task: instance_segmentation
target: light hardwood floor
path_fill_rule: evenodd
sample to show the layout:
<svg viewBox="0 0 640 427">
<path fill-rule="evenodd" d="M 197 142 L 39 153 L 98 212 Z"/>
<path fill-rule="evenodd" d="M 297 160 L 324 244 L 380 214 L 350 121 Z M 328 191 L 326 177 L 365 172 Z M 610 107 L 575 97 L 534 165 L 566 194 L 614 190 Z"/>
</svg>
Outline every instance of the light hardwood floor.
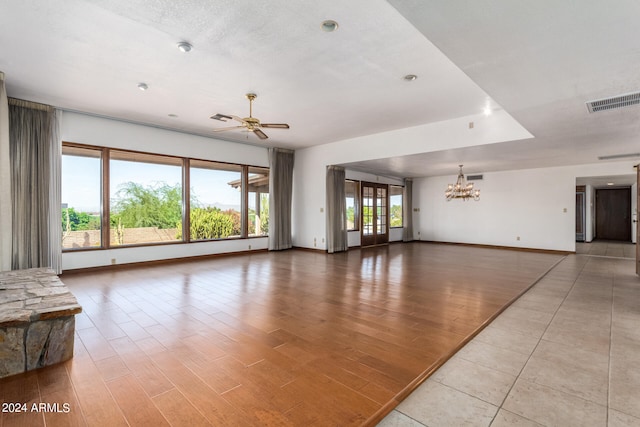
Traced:
<svg viewBox="0 0 640 427">
<path fill-rule="evenodd" d="M 3 402 L 69 403 L 70 413 L 1 413 L 1 427 L 20 425 L 188 426 L 225 425 L 372 425 L 379 421 L 488 322 L 561 259 L 559 255 L 456 246 L 413 243 L 350 251 L 333 255 L 299 250 L 224 257 L 206 260 L 61 276 L 82 304 L 84 311 L 77 317 L 75 357 L 66 363 L 0 380 L 0 397 Z"/>
</svg>

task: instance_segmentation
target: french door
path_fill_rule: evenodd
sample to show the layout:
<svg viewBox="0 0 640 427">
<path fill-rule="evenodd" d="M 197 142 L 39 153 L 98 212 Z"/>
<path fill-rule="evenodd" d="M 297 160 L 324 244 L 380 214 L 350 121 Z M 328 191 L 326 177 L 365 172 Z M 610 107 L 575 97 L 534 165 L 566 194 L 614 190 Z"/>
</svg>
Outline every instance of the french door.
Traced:
<svg viewBox="0 0 640 427">
<path fill-rule="evenodd" d="M 363 182 L 361 185 L 362 198 L 361 221 L 361 247 L 379 245 L 388 243 L 389 237 L 389 228 L 388 185 L 384 184 L 370 183 Z"/>
</svg>

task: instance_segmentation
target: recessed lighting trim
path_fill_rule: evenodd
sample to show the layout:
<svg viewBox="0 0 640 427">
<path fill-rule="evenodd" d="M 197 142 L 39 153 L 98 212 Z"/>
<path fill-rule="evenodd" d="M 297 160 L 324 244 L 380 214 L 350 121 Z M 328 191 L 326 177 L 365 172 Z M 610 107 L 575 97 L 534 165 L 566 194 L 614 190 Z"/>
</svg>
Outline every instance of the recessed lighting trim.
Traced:
<svg viewBox="0 0 640 427">
<path fill-rule="evenodd" d="M 177 46 L 180 51 L 184 53 L 187 53 L 191 51 L 193 47 L 190 43 L 183 41 L 178 43 L 177 42 Z"/>
<path fill-rule="evenodd" d="M 175 118 L 179 117 L 178 116 L 177 114 L 170 113 L 172 114 L 168 114 L 168 117 Z"/>
<path fill-rule="evenodd" d="M 409 81 L 415 81 L 418 77 L 417 75 L 413 74 L 408 74 L 404 76 L 404 80 Z"/>
<path fill-rule="evenodd" d="M 609 186 L 613 186 L 616 184 L 612 182 L 608 182 L 607 185 Z"/>
<path fill-rule="evenodd" d="M 326 20 L 321 23 L 321 29 L 326 32 L 333 32 L 337 30 L 339 26 L 337 22 L 333 20 Z"/>
<path fill-rule="evenodd" d="M 141 91 L 145 91 L 148 90 L 149 87 L 146 83 L 142 82 L 137 85 L 137 86 Z"/>
</svg>

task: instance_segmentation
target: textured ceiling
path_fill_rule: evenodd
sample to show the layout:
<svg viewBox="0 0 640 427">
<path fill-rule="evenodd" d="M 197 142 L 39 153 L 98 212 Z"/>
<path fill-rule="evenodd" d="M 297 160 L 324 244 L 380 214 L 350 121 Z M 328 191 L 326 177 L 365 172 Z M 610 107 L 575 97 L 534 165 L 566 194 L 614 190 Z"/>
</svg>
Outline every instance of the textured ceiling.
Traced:
<svg viewBox="0 0 640 427">
<path fill-rule="evenodd" d="M 252 144 L 300 148 L 477 114 L 486 106 L 503 109 L 535 137 L 530 139 L 351 163 L 350 167 L 395 176 L 419 176 L 452 173 L 460 161 L 473 164 L 468 173 L 598 162 L 598 156 L 638 152 L 640 129 L 640 106 L 589 115 L 584 102 L 640 90 L 640 26 L 636 25 L 640 4 L 634 0 L 567 2 L 544 0 L 526 3 L 501 0 L 444 2 L 435 0 L 269 1 L 221 1 L 51 0 L 4 2 L 0 19 L 0 70 L 5 72 L 9 96 L 51 104 L 57 107 Z M 253 113 L 264 122 L 287 122 L 291 130 L 265 129 L 270 139 L 261 142 L 253 134 L 238 132 L 213 133 L 213 127 L 226 125 L 208 118 L 215 113 L 248 116 L 247 92 L 258 93 Z M 324 19 L 334 19 L 341 25 L 335 33 L 325 33 L 319 27 Z M 176 43 L 187 40 L 194 48 L 188 55 L 177 50 Z M 402 79 L 406 73 L 420 76 L 412 83 Z M 150 85 L 144 93 L 135 87 L 142 81 Z"/>
<path fill-rule="evenodd" d="M 213 134 L 212 127 L 225 125 L 208 118 L 215 113 L 247 117 L 249 106 L 243 94 L 255 91 L 254 114 L 264 122 L 287 122 L 291 130 L 264 130 L 271 137 L 265 144 L 298 148 L 478 113 L 489 99 L 485 93 L 384 0 L 302 2 L 280 1 L 259 2 L 243 0 L 217 1 L 52 0 L 45 2 L 14 2 L 0 15 L 0 39 L 3 49 L 0 67 L 7 75 L 8 94 L 65 108 L 245 142 L 259 143 L 255 135 L 239 132 Z M 334 34 L 321 31 L 321 22 L 326 19 L 336 20 L 340 26 Z M 176 44 L 183 40 L 194 46 L 188 55 L 179 51 Z M 402 77 L 411 73 L 420 77 L 412 83 Z M 149 84 L 146 93 L 136 89 L 139 82 Z"/>
</svg>

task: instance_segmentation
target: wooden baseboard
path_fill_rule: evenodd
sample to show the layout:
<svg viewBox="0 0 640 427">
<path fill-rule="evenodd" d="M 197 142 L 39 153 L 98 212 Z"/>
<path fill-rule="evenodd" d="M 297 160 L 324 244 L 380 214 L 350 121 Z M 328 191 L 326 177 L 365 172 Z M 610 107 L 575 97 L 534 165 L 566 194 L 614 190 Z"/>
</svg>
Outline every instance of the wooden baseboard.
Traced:
<svg viewBox="0 0 640 427">
<path fill-rule="evenodd" d="M 318 253 L 327 253 L 327 249 L 311 248 L 303 247 L 293 246 L 292 249 L 298 250 L 311 252 Z"/>
<path fill-rule="evenodd" d="M 74 269 L 63 270 L 60 276 L 81 273 L 104 271 L 117 271 L 144 266 L 154 266 L 179 263 L 193 262 L 222 257 L 233 256 L 240 256 L 266 252 L 269 250 L 267 249 L 257 249 L 255 250 L 239 251 L 211 254 L 155 260 L 143 261 L 120 264 L 90 267 Z"/>
</svg>

